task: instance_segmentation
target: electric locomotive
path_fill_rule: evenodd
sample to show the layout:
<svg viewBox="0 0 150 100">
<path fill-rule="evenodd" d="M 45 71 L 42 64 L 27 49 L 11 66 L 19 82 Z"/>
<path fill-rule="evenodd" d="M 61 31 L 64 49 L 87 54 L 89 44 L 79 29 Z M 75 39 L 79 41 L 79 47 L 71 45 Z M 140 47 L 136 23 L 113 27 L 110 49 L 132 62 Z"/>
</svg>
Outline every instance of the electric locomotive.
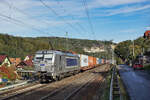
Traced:
<svg viewBox="0 0 150 100">
<path fill-rule="evenodd" d="M 64 77 L 69 76 L 73 74 L 76 74 L 80 72 L 80 60 L 78 56 L 79 55 L 71 54 L 73 53 L 68 53 L 60 51 L 52 50 L 44 50 L 40 51 L 37 51 L 34 58 L 34 62 L 35 70 L 39 75 L 40 80 L 41 82 L 45 81 L 54 80 L 59 80 Z"/>
</svg>

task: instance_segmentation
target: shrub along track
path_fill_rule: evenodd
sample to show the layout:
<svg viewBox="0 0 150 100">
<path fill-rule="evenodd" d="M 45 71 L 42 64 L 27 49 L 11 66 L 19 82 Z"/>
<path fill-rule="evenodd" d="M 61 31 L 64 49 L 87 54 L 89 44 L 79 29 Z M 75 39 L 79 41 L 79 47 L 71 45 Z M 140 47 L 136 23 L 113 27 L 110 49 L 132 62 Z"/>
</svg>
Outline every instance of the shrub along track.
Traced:
<svg viewBox="0 0 150 100">
<path fill-rule="evenodd" d="M 77 94 L 78 91 L 83 90 L 88 86 L 92 86 L 93 84 L 91 83 L 96 82 L 98 78 L 99 82 L 102 81 L 103 77 L 102 73 L 99 73 L 99 72 L 108 70 L 109 68 L 109 66 L 103 65 L 98 67 L 87 71 L 82 73 L 77 74 L 73 76 L 65 78 L 60 81 L 53 82 L 49 84 L 45 85 L 47 86 L 42 86 L 42 88 L 39 87 L 33 90 L 34 91 L 30 91 L 23 93 L 19 94 L 10 98 L 9 97 L 4 100 L 10 100 L 8 99 L 19 100 L 46 100 L 44 99 L 50 100 L 48 99 L 55 100 L 64 100 L 62 99 L 70 100 L 74 94 L 78 95 Z"/>
</svg>

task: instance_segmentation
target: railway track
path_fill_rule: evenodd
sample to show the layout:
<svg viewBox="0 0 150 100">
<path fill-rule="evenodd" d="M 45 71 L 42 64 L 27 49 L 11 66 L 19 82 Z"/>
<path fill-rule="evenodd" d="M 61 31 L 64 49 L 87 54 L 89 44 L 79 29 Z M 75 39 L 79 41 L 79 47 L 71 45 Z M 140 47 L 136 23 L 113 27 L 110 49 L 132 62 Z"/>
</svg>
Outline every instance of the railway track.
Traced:
<svg viewBox="0 0 150 100">
<path fill-rule="evenodd" d="M 14 87 L 7 90 L 4 90 L 0 91 L 0 96 L 3 95 L 9 94 L 15 92 L 13 91 L 17 91 L 28 87 L 33 86 L 39 83 L 36 82 L 34 83 L 27 84 L 20 86 Z"/>
<path fill-rule="evenodd" d="M 72 100 L 70 99 L 74 98 L 75 95 L 78 95 L 78 91 L 79 92 L 83 90 L 89 86 L 90 85 L 96 80 L 100 77 L 100 79 L 102 82 L 104 78 L 101 76 L 97 74 L 96 76 L 93 72 L 89 75 L 89 76 L 84 78 L 84 79 L 81 80 L 81 79 L 75 81 L 70 84 L 65 86 L 65 87 L 58 89 L 57 92 L 53 92 L 41 98 L 40 100 Z"/>
<path fill-rule="evenodd" d="M 87 87 L 95 80 L 96 80 L 94 77 L 93 78 L 88 80 L 88 82 L 82 85 L 78 88 L 76 89 L 72 92 L 65 98 L 63 99 L 66 100 L 71 100 L 71 98 L 72 98 L 76 95 L 78 95 L 76 94 L 84 88 Z"/>
<path fill-rule="evenodd" d="M 110 95 L 109 100 L 122 100 L 122 97 L 119 84 L 118 78 L 118 74 L 116 70 L 117 70 L 116 67 L 113 67 L 112 75 L 110 87 Z"/>
<path fill-rule="evenodd" d="M 55 96 L 58 96 L 58 94 L 64 95 L 64 93 L 68 93 L 66 94 L 65 95 L 64 100 L 70 100 L 70 98 L 71 98 L 75 95 L 76 95 L 78 91 L 82 90 L 83 88 L 88 86 L 95 78 L 94 79 L 95 75 L 92 73 L 94 72 L 98 70 L 98 69 L 103 70 L 107 69 L 106 68 L 106 66 L 101 66 L 101 68 L 98 68 L 98 67 L 76 75 L 69 77 L 65 78 L 60 81 L 53 82 L 49 84 L 40 84 L 40 85 L 36 87 L 37 86 L 34 86 L 29 89 L 29 87 L 28 87 L 23 90 L 16 91 L 16 93 L 12 93 L 11 95 L 9 94 L 5 96 L 6 97 L 1 99 L 4 100 L 31 100 L 29 99 L 36 100 L 49 100 L 49 98 L 50 98 L 54 97 L 53 99 L 50 100 L 56 100 L 60 100 L 60 98 L 56 99 L 55 99 Z M 88 74 L 91 73 L 91 75 Z M 77 86 L 79 87 L 76 87 Z M 69 92 L 66 92 L 67 91 Z"/>
<path fill-rule="evenodd" d="M 76 90 L 72 92 L 72 90 L 71 93 L 66 97 L 67 98 L 63 100 L 67 100 L 74 94 L 82 88 L 89 82 L 92 80 L 93 77 L 94 79 L 93 75 L 90 75 L 88 81 L 87 78 L 85 78 L 81 80 L 79 79 L 73 81 L 75 82 L 71 82 L 73 83 L 67 85 L 64 87 L 60 88 L 57 90 L 41 98 L 40 100 L 50 100 L 48 99 L 53 100 L 57 100 L 61 98 L 59 97 L 63 98 L 62 97 L 57 95 L 62 95 L 63 94 L 64 95 L 63 91 L 64 92 L 68 92 L 66 93 L 64 94 L 68 94 L 69 91 L 70 92 L 69 88 L 70 89 L 74 89 L 73 88 Z M 76 88 L 74 85 L 75 83 L 76 85 L 82 83 L 80 82 L 84 83 L 82 85 Z"/>
<path fill-rule="evenodd" d="M 31 92 L 29 93 L 33 92 L 38 88 L 46 88 L 44 87 L 48 85 L 46 84 L 35 83 L 24 87 L 22 87 L 8 91 L 5 92 L 0 94 L 1 96 L 0 95 L 0 100 L 6 100 L 14 98 L 22 95 L 26 93 L 27 93 Z"/>
</svg>

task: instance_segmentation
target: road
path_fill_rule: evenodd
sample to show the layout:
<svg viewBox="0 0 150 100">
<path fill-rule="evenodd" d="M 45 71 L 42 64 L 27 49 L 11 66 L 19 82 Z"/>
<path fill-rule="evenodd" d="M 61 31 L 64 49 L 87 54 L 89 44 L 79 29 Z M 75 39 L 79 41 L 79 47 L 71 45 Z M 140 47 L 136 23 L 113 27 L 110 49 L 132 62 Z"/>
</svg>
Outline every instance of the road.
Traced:
<svg viewBox="0 0 150 100">
<path fill-rule="evenodd" d="M 129 94 L 131 100 L 150 100 L 150 75 L 147 73 L 141 70 L 134 70 L 130 67 L 126 65 L 119 65 L 119 71 L 121 78 L 122 78 L 125 85 L 127 89 L 127 91 Z"/>
</svg>

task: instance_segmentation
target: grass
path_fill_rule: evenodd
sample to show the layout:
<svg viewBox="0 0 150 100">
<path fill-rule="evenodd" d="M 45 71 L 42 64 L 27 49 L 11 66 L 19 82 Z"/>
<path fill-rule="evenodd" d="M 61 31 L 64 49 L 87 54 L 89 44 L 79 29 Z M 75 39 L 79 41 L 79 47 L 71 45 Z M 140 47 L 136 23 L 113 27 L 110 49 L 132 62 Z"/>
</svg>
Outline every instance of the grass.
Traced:
<svg viewBox="0 0 150 100">
<path fill-rule="evenodd" d="M 104 84 L 105 84 L 103 90 L 103 95 L 102 95 L 100 100 L 109 100 L 109 96 L 110 94 L 109 95 L 110 91 L 111 75 L 111 71 L 110 71 L 107 76 Z M 130 100 L 129 96 L 126 90 L 126 88 L 122 80 L 119 76 L 118 74 L 118 79 L 121 93 L 122 97 L 123 100 Z M 119 100 L 117 97 L 115 100 Z"/>
<path fill-rule="evenodd" d="M 144 66 L 145 71 L 146 70 L 150 70 L 150 63 L 146 64 Z"/>
</svg>

